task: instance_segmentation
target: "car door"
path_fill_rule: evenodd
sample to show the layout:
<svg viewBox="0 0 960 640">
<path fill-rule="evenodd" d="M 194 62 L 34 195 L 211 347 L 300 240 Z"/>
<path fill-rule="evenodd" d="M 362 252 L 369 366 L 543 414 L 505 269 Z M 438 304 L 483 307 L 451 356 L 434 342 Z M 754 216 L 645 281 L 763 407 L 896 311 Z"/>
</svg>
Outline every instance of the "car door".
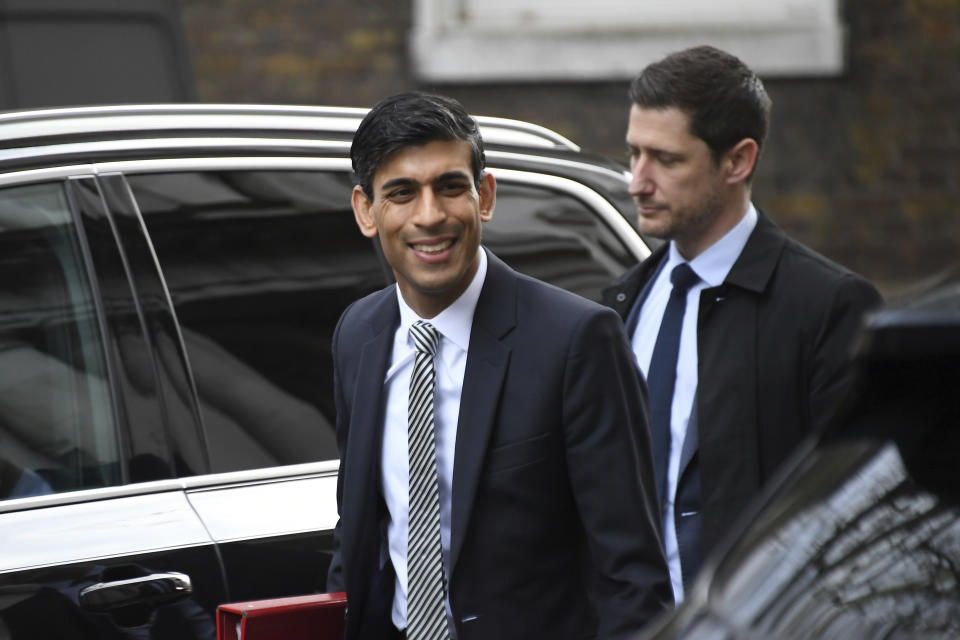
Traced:
<svg viewBox="0 0 960 640">
<path fill-rule="evenodd" d="M 350 205 L 349 163 L 343 159 L 202 158 L 113 163 L 108 169 L 123 172 L 132 204 L 141 218 L 172 303 L 199 400 L 199 411 L 210 452 L 213 474 L 183 479 L 190 501 L 219 547 L 232 600 L 265 598 L 325 591 L 337 512 L 335 503 L 337 462 L 330 340 L 339 315 L 350 302 L 387 285 L 390 277 L 374 243 L 357 233 Z"/>
<path fill-rule="evenodd" d="M 131 199 L 127 205 L 108 197 L 113 209 L 135 209 L 146 231 L 174 309 L 179 332 L 196 386 L 199 409 L 215 475 L 183 479 L 191 501 L 220 550 L 233 600 L 277 597 L 324 591 L 337 515 L 335 500 L 337 458 L 330 341 L 337 321 L 348 304 L 394 281 L 376 243 L 358 233 L 350 205 L 352 182 L 347 158 L 210 157 L 120 161 L 98 167 L 101 174 L 122 173 Z M 623 238 L 622 217 L 602 196 L 574 180 L 532 172 L 498 170 L 501 194 L 494 222 L 485 229 L 485 243 L 517 269 L 595 299 L 604 285 L 637 259 L 631 244 L 639 242 L 632 230 Z"/>
<path fill-rule="evenodd" d="M 125 257 L 118 247 L 115 220 L 108 214 L 101 183 L 87 166 L 7 174 L 0 179 L 0 507 L 0 638 L 27 640 L 70 638 L 215 638 L 214 607 L 228 596 L 215 546 L 176 477 L 192 464 L 196 473 L 204 471 L 206 452 L 196 430 L 189 446 L 196 455 L 176 461 L 168 432 L 163 386 Z"/>
</svg>

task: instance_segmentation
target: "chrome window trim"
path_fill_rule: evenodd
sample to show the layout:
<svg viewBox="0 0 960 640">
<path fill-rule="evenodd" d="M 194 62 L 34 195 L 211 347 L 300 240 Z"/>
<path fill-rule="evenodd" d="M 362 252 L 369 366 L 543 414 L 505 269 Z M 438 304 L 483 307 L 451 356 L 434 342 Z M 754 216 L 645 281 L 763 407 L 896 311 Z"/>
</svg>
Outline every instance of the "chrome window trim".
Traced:
<svg viewBox="0 0 960 640">
<path fill-rule="evenodd" d="M 204 475 L 173 479 L 137 483 L 126 485 L 74 491 L 0 501 L 0 521 L 4 513 L 23 511 L 135 496 L 169 492 L 201 491 L 212 488 L 218 489 L 229 487 L 278 482 L 309 477 L 335 476 L 339 468 L 339 460 L 324 461 Z"/>
<path fill-rule="evenodd" d="M 592 172 L 626 181 L 625 192 L 630 179 L 630 172 L 625 169 L 617 171 L 604 166 L 573 160 L 506 151 L 488 150 L 484 152 L 489 164 L 490 159 L 511 159 L 521 161 L 532 162 Z"/>
<path fill-rule="evenodd" d="M 73 177 L 91 176 L 97 174 L 94 165 L 88 163 L 57 167 L 48 167 L 42 168 L 0 173 L 0 187 L 56 180 L 61 180 Z"/>
<path fill-rule="evenodd" d="M 177 158 L 109 161 L 0 173 L 0 187 L 69 178 L 84 175 L 97 175 L 109 173 L 137 174 L 151 172 L 173 172 L 199 170 L 328 170 L 349 171 L 351 167 L 349 158 L 317 158 L 292 156 L 262 157 L 241 156 L 243 157 Z"/>
<path fill-rule="evenodd" d="M 318 140 L 295 137 L 287 138 L 239 137 L 182 137 L 106 140 L 53 144 L 41 146 L 12 148 L 0 150 L 0 162 L 57 155 L 88 154 L 133 151 L 166 151 L 174 149 L 222 149 L 226 150 L 239 149 L 253 149 L 296 146 L 314 152 L 329 152 L 333 151 L 348 152 L 352 142 L 340 140 Z"/>
<path fill-rule="evenodd" d="M 278 482 L 309 477 L 335 476 L 339 469 L 339 460 L 328 460 L 324 461 L 272 467 L 250 470 L 227 472 L 183 478 L 179 480 L 185 490 L 196 492 L 212 488 L 217 489 L 229 486 L 238 486 L 246 484 L 257 484 L 269 482 Z"/>
<path fill-rule="evenodd" d="M 208 170 L 322 170 L 347 171 L 352 170 L 349 158 L 316 158 L 291 156 L 273 157 L 246 157 L 180 158 L 137 160 L 123 160 L 93 163 L 98 173 L 117 172 L 129 175 L 158 172 L 174 172 Z"/>
<path fill-rule="evenodd" d="M 502 179 L 506 182 L 514 182 L 538 185 L 568 193 L 581 200 L 597 212 L 623 242 L 638 261 L 645 259 L 651 252 L 635 230 L 616 207 L 597 192 L 585 185 L 570 179 L 546 174 L 514 170 L 491 168 L 491 172 L 498 180 Z"/>
</svg>

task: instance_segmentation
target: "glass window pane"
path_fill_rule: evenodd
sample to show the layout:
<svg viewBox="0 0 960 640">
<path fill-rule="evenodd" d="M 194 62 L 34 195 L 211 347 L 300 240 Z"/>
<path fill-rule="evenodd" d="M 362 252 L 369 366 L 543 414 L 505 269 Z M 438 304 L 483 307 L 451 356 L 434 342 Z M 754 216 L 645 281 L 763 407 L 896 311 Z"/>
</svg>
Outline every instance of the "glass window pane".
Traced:
<svg viewBox="0 0 960 640">
<path fill-rule="evenodd" d="M 346 172 L 229 171 L 133 175 L 128 178 L 150 234 L 177 312 L 198 392 L 215 472 L 337 458 L 330 341 L 335 323 L 348 303 L 388 284 L 388 275 L 379 261 L 375 245 L 357 231 L 350 205 L 351 182 Z"/>
<path fill-rule="evenodd" d="M 596 212 L 572 195 L 537 186 L 517 184 L 502 181 L 497 184 L 497 201 L 493 219 L 483 229 L 483 242 L 498 256 L 517 270 L 598 302 L 603 289 L 636 262 L 632 255 Z"/>
<path fill-rule="evenodd" d="M 0 499 L 113 484 L 119 482 L 118 454 L 102 345 L 88 276 L 61 183 L 24 186 L 0 190 L 0 381 Z"/>
</svg>

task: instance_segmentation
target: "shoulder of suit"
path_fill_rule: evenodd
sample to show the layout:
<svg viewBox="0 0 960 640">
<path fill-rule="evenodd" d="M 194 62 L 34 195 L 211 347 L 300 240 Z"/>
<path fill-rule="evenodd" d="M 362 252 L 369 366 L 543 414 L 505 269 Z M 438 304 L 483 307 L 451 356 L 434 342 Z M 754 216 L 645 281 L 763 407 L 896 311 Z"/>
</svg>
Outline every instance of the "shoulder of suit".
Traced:
<svg viewBox="0 0 960 640">
<path fill-rule="evenodd" d="M 552 326 L 567 324 L 576 325 L 585 317 L 597 314 L 611 314 L 619 321 L 619 317 L 608 307 L 589 299 L 556 286 L 518 273 L 517 303 L 520 316 L 527 316 L 527 321 L 539 317 Z"/>
<path fill-rule="evenodd" d="M 345 309 L 344 314 L 362 314 L 371 310 L 386 302 L 385 297 L 396 297 L 396 284 L 391 284 L 381 289 L 370 293 L 354 301 Z"/>
<path fill-rule="evenodd" d="M 781 257 L 780 270 L 801 275 L 806 279 L 812 279 L 825 283 L 832 283 L 850 279 L 867 282 L 865 278 L 788 236 Z"/>
<path fill-rule="evenodd" d="M 371 293 L 351 303 L 342 313 L 338 323 L 339 330 L 351 333 L 368 326 L 369 322 L 373 321 L 391 309 L 390 304 L 396 305 L 396 285 L 392 284 L 380 290 Z"/>
</svg>

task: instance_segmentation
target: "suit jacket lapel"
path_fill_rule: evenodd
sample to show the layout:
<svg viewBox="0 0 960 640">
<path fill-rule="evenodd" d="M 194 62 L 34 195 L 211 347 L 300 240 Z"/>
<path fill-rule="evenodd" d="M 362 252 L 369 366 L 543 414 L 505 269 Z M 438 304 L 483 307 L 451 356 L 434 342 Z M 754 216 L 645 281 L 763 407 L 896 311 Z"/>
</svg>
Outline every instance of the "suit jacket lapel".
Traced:
<svg viewBox="0 0 960 640">
<path fill-rule="evenodd" d="M 454 572 L 469 524 L 469 520 L 490 437 L 496 417 L 502 385 L 506 376 L 511 349 L 501 340 L 516 325 L 516 274 L 488 251 L 488 270 L 474 316 L 460 405 L 456 443 L 452 495 L 450 574 Z"/>
<path fill-rule="evenodd" d="M 392 350 L 394 333 L 399 320 L 399 311 L 394 292 L 391 288 L 371 316 L 370 325 L 371 329 L 370 338 L 362 347 L 351 400 L 350 435 L 345 456 L 348 461 L 343 500 L 344 505 L 362 505 L 361 509 L 368 510 L 365 518 L 345 518 L 345 525 L 377 526 L 376 507 L 380 490 L 380 454 L 384 422 L 384 380 Z M 347 529 L 343 536 L 358 534 Z"/>
</svg>

